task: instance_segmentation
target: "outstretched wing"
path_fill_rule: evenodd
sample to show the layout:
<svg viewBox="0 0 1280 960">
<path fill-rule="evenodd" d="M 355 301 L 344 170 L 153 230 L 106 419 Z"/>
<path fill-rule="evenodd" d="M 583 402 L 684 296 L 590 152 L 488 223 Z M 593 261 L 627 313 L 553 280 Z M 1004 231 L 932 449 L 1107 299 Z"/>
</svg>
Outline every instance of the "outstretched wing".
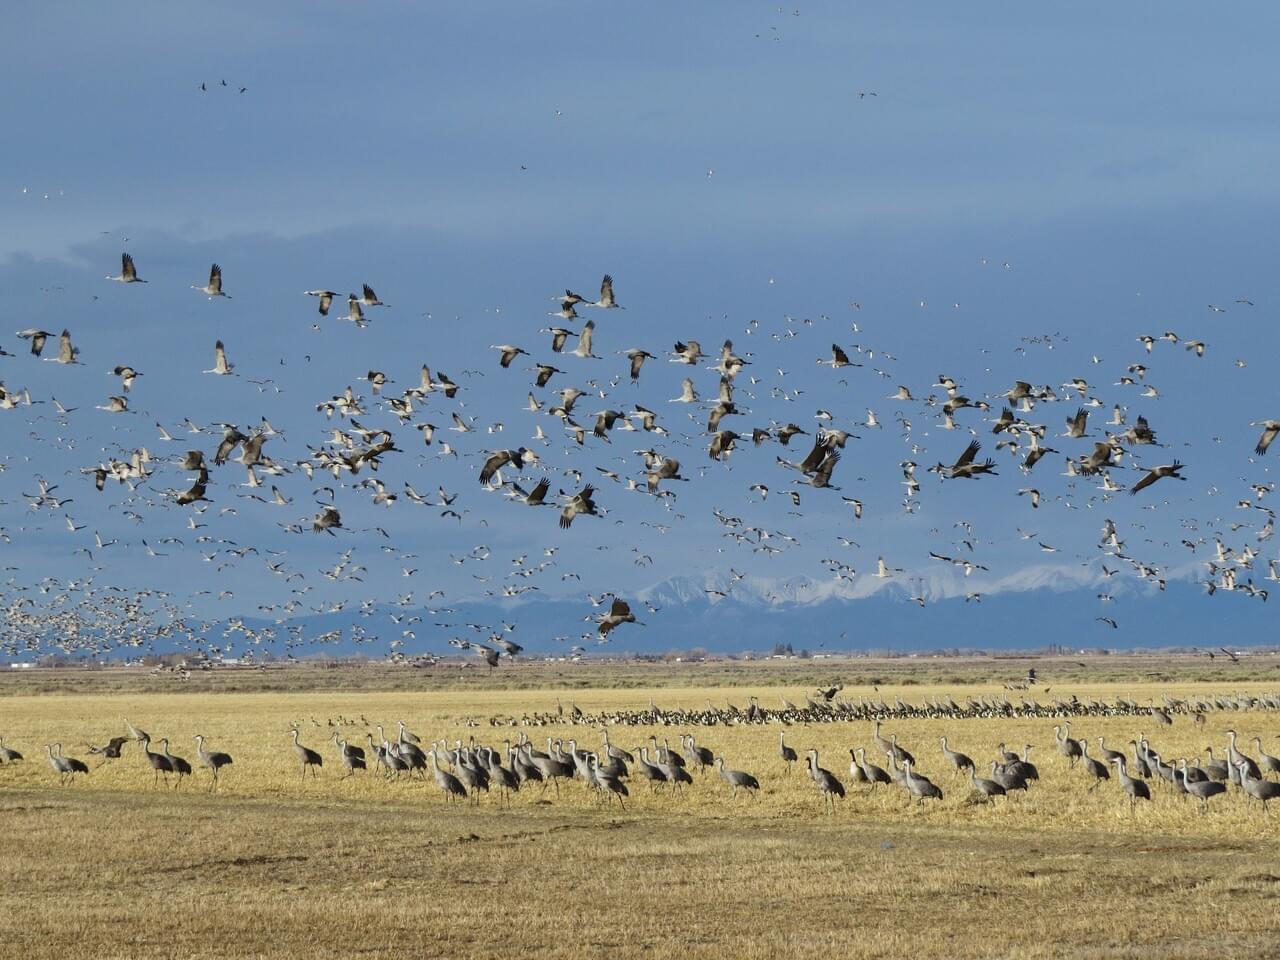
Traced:
<svg viewBox="0 0 1280 960">
<path fill-rule="evenodd" d="M 533 506 L 542 505 L 549 490 L 550 481 L 546 478 L 542 478 L 538 483 L 530 492 L 526 498 L 526 504 Z"/>
<path fill-rule="evenodd" d="M 1265 454 L 1273 441 L 1280 432 L 1280 421 L 1274 421 L 1265 428 L 1255 449 L 1255 453 L 1260 456 Z"/>
<path fill-rule="evenodd" d="M 959 469 L 969 465 L 973 462 L 976 455 L 980 449 L 980 443 L 974 439 L 966 448 L 954 465 L 953 469 Z"/>
<path fill-rule="evenodd" d="M 1130 494 L 1133 495 L 1149 486 L 1155 482 L 1157 478 L 1155 471 L 1149 472 L 1130 489 Z"/>
</svg>

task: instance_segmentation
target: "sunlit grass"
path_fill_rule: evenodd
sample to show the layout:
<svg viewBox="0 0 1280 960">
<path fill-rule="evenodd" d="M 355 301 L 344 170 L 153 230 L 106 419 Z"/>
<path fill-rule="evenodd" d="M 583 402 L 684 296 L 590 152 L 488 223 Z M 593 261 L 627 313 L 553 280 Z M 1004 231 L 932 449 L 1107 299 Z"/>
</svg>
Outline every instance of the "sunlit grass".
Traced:
<svg viewBox="0 0 1280 960">
<path fill-rule="evenodd" d="M 1155 800 L 1133 811 L 1114 780 L 1089 792 L 1090 780 L 1053 751 L 1053 720 L 896 720 L 884 724 L 946 793 L 942 802 L 914 803 L 896 786 L 871 792 L 848 783 L 848 749 L 864 745 L 875 760 L 870 724 L 842 722 L 786 726 L 787 742 L 803 755 L 810 746 L 850 790 L 831 816 L 799 764 L 789 776 L 777 752 L 780 726 L 610 726 L 610 741 L 632 751 L 653 733 L 676 748 L 682 731 L 761 780 L 760 796 L 729 801 L 729 787 L 710 771 L 678 797 L 634 781 L 625 812 L 575 782 L 544 792 L 529 786 L 504 806 L 494 793 L 476 806 L 446 805 L 433 780 L 393 782 L 368 773 L 342 782 L 330 721 L 356 744 L 380 721 L 391 739 L 401 718 L 423 739 L 501 744 L 522 729 L 541 747 L 548 735 L 599 748 L 601 729 L 583 724 L 507 725 L 505 718 L 554 713 L 556 696 L 589 712 L 647 708 L 652 699 L 666 712 L 757 697 L 771 707 L 783 696 L 801 703 L 810 686 L 760 686 L 510 691 L 85 694 L 0 698 L 0 732 L 28 761 L 0 769 L 0 809 L 10 827 L 0 886 L 26 894 L 5 904 L 17 956 L 398 956 L 423 954 L 573 956 L 603 952 L 654 956 L 795 955 L 821 949 L 859 957 L 910 949 L 914 954 L 1055 956 L 1069 953 L 1146 956 L 1153 949 L 1194 957 L 1221 946 L 1228 954 L 1269 943 L 1271 907 L 1280 888 L 1279 821 L 1234 791 L 1210 801 L 1208 812 L 1154 783 Z M 43 759 L 43 743 L 56 741 L 94 766 L 83 745 L 125 733 L 124 716 L 195 763 L 194 734 L 235 757 L 214 794 L 204 771 L 176 789 L 155 786 L 138 746 L 65 789 Z M 1118 749 L 1141 732 L 1167 757 L 1202 756 L 1206 744 L 1222 747 L 1228 726 L 1280 753 L 1280 715 L 1251 711 L 1209 714 L 1203 727 L 1179 716 L 1171 728 L 1130 717 L 1078 719 L 1072 733 Z M 1042 779 L 1029 793 L 981 804 L 946 763 L 937 739 L 946 733 L 951 746 L 985 763 L 1001 741 L 1013 748 L 1029 742 Z M 1052 693 L 1111 700 L 1265 690 L 1265 684 L 1134 683 L 1072 685 Z M 965 687 L 903 685 L 844 690 L 845 697 L 976 696 L 1004 692 L 998 682 Z M 320 778 L 302 777 L 288 736 L 293 723 L 326 760 Z M 71 900 L 75 910 L 49 911 L 45 900 Z"/>
</svg>

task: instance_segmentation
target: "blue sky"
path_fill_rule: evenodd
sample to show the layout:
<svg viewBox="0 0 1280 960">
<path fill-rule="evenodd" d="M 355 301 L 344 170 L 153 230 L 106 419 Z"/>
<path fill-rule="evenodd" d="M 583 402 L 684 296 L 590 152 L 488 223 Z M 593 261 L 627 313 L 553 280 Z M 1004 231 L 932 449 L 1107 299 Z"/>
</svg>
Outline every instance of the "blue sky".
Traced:
<svg viewBox="0 0 1280 960">
<path fill-rule="evenodd" d="M 21 136 L 0 167 L 0 281 L 13 328 L 72 329 L 84 367 L 37 363 L 9 332 L 0 378 L 45 403 L 0 414 L 7 458 L 0 494 L 16 583 L 95 572 L 100 582 L 234 596 L 192 598 L 202 614 L 243 613 L 290 597 L 259 559 L 201 561 L 197 535 L 282 551 L 316 589 L 306 599 L 384 597 L 441 588 L 460 598 L 502 583 L 513 557 L 559 546 L 544 592 L 636 591 L 668 576 L 744 570 L 764 580 L 830 579 L 822 560 L 835 554 L 868 573 L 879 555 L 947 592 L 929 550 L 954 555 L 957 520 L 973 523 L 993 585 L 1036 584 L 1043 563 L 1098 564 L 1097 531 L 1110 515 L 1134 551 L 1175 577 L 1201 575 L 1182 537 L 1222 535 L 1238 547 L 1257 531 L 1228 529 L 1250 484 L 1270 481 L 1266 463 L 1250 463 L 1258 419 L 1280 416 L 1274 400 L 1276 163 L 1280 157 L 1272 55 L 1262 42 L 1279 16 L 1270 7 L 1058 10 L 999 3 L 982 8 L 740 4 L 630 8 L 579 4 L 428 7 L 406 4 L 223 5 L 218 21 L 181 4 L 61 12 L 37 4 L 16 12 L 0 45 L 7 127 Z M 441 462 L 411 429 L 395 428 L 402 453 L 379 474 L 391 485 L 461 492 L 462 523 L 403 501 L 383 512 L 361 491 L 337 491 L 350 532 L 338 539 L 282 534 L 275 525 L 315 513 L 312 485 L 296 473 L 279 484 L 295 503 L 272 509 L 237 497 L 240 466 L 214 473 L 209 527 L 196 531 L 154 492 L 185 485 L 181 470 L 157 469 L 141 525 L 122 518 L 123 489 L 97 494 L 75 470 L 144 444 L 159 458 L 187 448 L 157 442 L 153 422 L 272 422 L 286 433 L 266 453 L 292 464 L 334 427 L 313 408 L 372 367 L 409 386 L 422 362 L 450 373 L 482 431 L 448 438 L 462 456 Z M 625 374 L 618 350 L 642 346 L 661 358 L 580 411 L 640 403 L 659 411 L 687 476 L 673 510 L 602 480 L 600 501 L 612 514 L 560 534 L 551 515 L 502 502 L 473 479 L 484 450 L 522 444 L 543 422 L 554 493 L 567 466 L 635 474 L 642 433 L 566 447 L 552 421 L 520 411 L 532 376 L 498 369 L 490 344 L 515 343 L 546 360 L 549 296 L 567 286 L 592 295 L 609 271 L 627 311 L 596 311 L 598 362 L 559 359 L 561 386 Z M 1141 463 L 1188 462 L 1188 482 L 1161 481 L 1142 504 L 1067 483 L 1056 455 L 1022 478 L 975 410 L 958 418 L 1000 462 L 1001 477 L 944 485 L 923 468 L 958 455 L 969 434 L 939 430 L 931 410 L 885 399 L 900 382 L 922 398 L 945 372 L 975 398 L 1007 390 L 1015 378 L 1056 385 L 1085 376 L 1103 419 L 1115 401 L 1149 417 L 1167 449 L 1138 451 Z M 844 427 L 873 408 L 886 425 L 849 446 L 834 481 L 869 507 L 856 529 L 836 493 L 804 489 L 798 517 L 779 494 L 796 476 L 774 465 L 778 444 L 738 451 L 726 469 L 707 460 L 704 437 L 673 398 L 687 369 L 664 362 L 673 341 L 691 336 L 710 351 L 727 337 L 754 361 L 739 381 L 740 433 L 775 419 L 814 428 L 813 411 L 830 408 Z M 363 280 L 391 304 L 365 331 L 317 315 L 305 288 L 357 289 Z M 802 541 L 772 560 L 723 540 L 712 507 Z M 106 371 L 125 361 L 143 371 L 126 416 L 93 410 L 119 387 Z M 73 492 L 67 510 L 31 512 L 20 495 L 39 474 Z M 834 342 L 877 350 L 865 368 L 835 372 L 815 364 Z M 1134 338 L 1171 329 L 1210 344 L 1204 359 L 1164 343 L 1149 358 Z M 362 583 L 331 584 L 316 573 L 349 547 L 369 572 Z M 1114 383 L 1130 362 L 1146 361 L 1161 398 L 1145 402 Z M 1079 441 L 1055 441 L 1075 403 L 1036 408 L 1063 456 L 1088 452 Z M 899 460 L 920 462 L 921 509 L 902 513 Z M 217 259 L 234 300 L 210 303 L 193 290 Z M 134 254 L 147 286 L 107 284 L 123 248 Z M 243 378 L 202 377 L 220 336 Z M 446 427 L 451 406 L 435 395 L 422 416 Z M 159 564 L 139 544 L 182 536 Z M 1015 490 L 1033 484 L 1047 499 L 1033 514 Z M 449 564 L 480 543 L 492 548 L 490 561 Z M 63 427 L 53 421 L 50 396 L 78 409 Z M 94 530 L 120 542 L 87 558 Z M 806 391 L 793 403 L 768 396 L 772 386 Z M 893 424 L 898 409 L 914 423 L 909 441 Z M 763 505 L 748 489 L 760 481 L 776 491 Z M 394 534 L 390 543 L 358 532 L 376 524 Z M 698 389 L 714 394 L 715 374 L 702 370 Z M 1053 333 L 1053 349 L 1019 339 Z M 861 546 L 832 543 L 833 526 Z M 386 411 L 361 420 L 396 427 Z M 1050 559 L 1028 544 L 1059 545 Z"/>
</svg>

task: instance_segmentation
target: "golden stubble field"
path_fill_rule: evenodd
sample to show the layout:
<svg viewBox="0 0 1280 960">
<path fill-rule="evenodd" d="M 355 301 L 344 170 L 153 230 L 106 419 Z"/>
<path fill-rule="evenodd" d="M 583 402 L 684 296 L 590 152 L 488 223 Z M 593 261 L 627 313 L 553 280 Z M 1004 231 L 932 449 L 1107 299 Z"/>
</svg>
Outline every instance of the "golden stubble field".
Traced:
<svg viewBox="0 0 1280 960">
<path fill-rule="evenodd" d="M 1134 814 L 1114 779 L 1097 789 L 1053 751 L 1053 720 L 903 720 L 885 724 L 947 794 L 941 803 L 915 804 L 898 787 L 854 788 L 831 816 L 801 766 L 788 776 L 777 752 L 780 724 L 695 728 L 700 743 L 761 780 L 761 796 L 730 801 L 728 786 L 710 771 L 678 798 L 633 782 L 626 812 L 601 802 L 578 781 L 544 793 L 528 788 L 504 806 L 495 793 L 475 805 L 446 805 L 434 782 L 389 782 L 368 773 L 342 783 L 329 721 L 356 720 L 343 734 L 365 746 L 363 718 L 393 731 L 401 718 L 421 737 L 499 744 L 519 728 L 490 725 L 489 717 L 553 711 L 557 690 L 478 690 L 461 692 L 138 693 L 0 698 L 0 733 L 27 761 L 0 769 L 0 809 L 7 839 L 0 863 L 0 912 L 9 955 L 121 957 L 576 956 L 777 956 L 828 952 L 851 956 L 1147 956 L 1270 955 L 1279 953 L 1280 810 L 1267 814 L 1236 791 L 1213 799 L 1207 813 L 1161 784 Z M 83 745 L 125 733 L 123 715 L 194 762 L 194 733 L 236 758 L 212 795 L 204 771 L 177 789 L 158 788 L 138 746 L 64 789 L 44 758 L 43 743 L 61 741 L 67 754 L 96 764 Z M 1206 745 L 1223 746 L 1228 726 L 1280 754 L 1280 716 L 1261 711 L 1210 713 L 1202 728 L 1179 716 L 1171 728 L 1132 718 L 1078 719 L 1072 733 L 1118 748 L 1141 732 L 1167 757 L 1202 756 Z M 950 771 L 938 744 L 941 735 L 982 764 L 1000 743 L 1030 744 L 1042 778 L 1027 795 L 975 804 L 967 781 Z M 698 707 L 706 702 L 803 700 L 806 688 L 602 689 L 558 693 L 584 710 Z M 822 764 L 846 781 L 850 747 L 872 746 L 870 723 L 787 726 L 787 742 L 799 751 L 818 747 Z M 1078 684 L 1060 693 L 1105 698 L 1263 691 L 1255 685 Z M 541 747 L 549 734 L 597 748 L 600 729 L 564 723 L 524 728 Z M 301 776 L 288 735 L 291 723 L 326 760 L 319 779 Z M 611 727 L 611 742 L 633 751 L 652 731 L 676 744 L 685 727 Z M 1002 692 L 992 687 L 880 687 L 885 699 Z"/>
</svg>

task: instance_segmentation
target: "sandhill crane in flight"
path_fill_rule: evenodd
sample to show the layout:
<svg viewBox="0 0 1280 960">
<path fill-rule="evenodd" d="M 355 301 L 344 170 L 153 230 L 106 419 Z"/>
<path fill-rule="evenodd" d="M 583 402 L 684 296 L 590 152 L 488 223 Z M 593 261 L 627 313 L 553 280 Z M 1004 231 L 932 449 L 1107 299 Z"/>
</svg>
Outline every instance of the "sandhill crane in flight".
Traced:
<svg viewBox="0 0 1280 960">
<path fill-rule="evenodd" d="M 106 279 L 123 283 L 142 283 L 147 282 L 138 277 L 132 256 L 127 253 L 122 253 L 122 265 L 121 274 L 114 276 L 107 276 Z"/>
<path fill-rule="evenodd" d="M 837 344 L 832 343 L 831 348 L 832 357 L 828 360 L 819 358 L 816 362 L 820 365 L 828 365 L 835 369 L 837 369 L 848 366 L 862 366 L 851 361 L 845 351 Z"/>
<path fill-rule="evenodd" d="M 346 319 L 354 324 L 359 328 L 365 327 L 369 322 L 365 316 L 361 307 L 361 301 L 353 294 L 348 294 L 348 305 L 349 311 Z"/>
<path fill-rule="evenodd" d="M 626 602 L 614 596 L 609 612 L 599 616 L 598 623 L 598 634 L 601 640 L 605 639 L 612 630 L 624 623 L 632 623 L 642 625 L 636 618 Z"/>
<path fill-rule="evenodd" d="M 673 350 L 673 356 L 670 361 L 692 365 L 696 364 L 699 359 L 705 355 L 701 350 L 699 342 L 694 339 L 687 342 L 676 341 Z"/>
<path fill-rule="evenodd" d="M 686 480 L 678 474 L 680 466 L 679 461 L 668 457 L 655 464 L 647 474 L 646 480 L 648 491 L 653 494 L 658 492 L 660 483 L 664 480 Z"/>
<path fill-rule="evenodd" d="M 332 537 L 334 528 L 342 528 L 342 523 L 339 511 L 331 505 L 324 505 L 321 510 L 312 520 L 312 526 L 313 532 L 328 532 Z"/>
<path fill-rule="evenodd" d="M 177 505 L 184 506 L 200 502 L 207 502 L 206 494 L 207 490 L 208 472 L 202 467 L 196 480 L 189 489 L 177 493 L 175 498 Z"/>
<path fill-rule="evenodd" d="M 596 505 L 593 499 L 594 489 L 593 485 L 588 484 L 576 495 L 566 498 L 566 503 L 562 511 L 559 523 L 562 529 L 569 529 L 575 517 L 580 514 L 599 516 Z"/>
<path fill-rule="evenodd" d="M 553 366 L 542 364 L 537 364 L 535 368 L 537 371 L 537 375 L 535 379 L 535 385 L 539 388 L 545 387 L 553 375 L 564 372 Z"/>
<path fill-rule="evenodd" d="M 227 360 L 224 344 L 221 340 L 217 340 L 215 344 L 215 363 L 213 368 L 201 372 L 205 373 L 219 375 L 228 375 L 232 373 L 234 365 Z"/>
<path fill-rule="evenodd" d="M 569 337 L 578 335 L 566 328 L 560 327 L 541 328 L 540 333 L 548 333 L 552 335 L 551 349 L 555 353 L 561 353 L 566 342 Z"/>
<path fill-rule="evenodd" d="M 735 444 L 740 437 L 735 431 L 725 430 L 714 434 L 708 448 L 710 458 L 717 461 L 721 461 L 735 449 Z"/>
<path fill-rule="evenodd" d="M 615 300 L 613 288 L 613 277 L 607 274 L 603 276 L 599 300 L 585 305 L 601 308 L 611 309 L 622 308 Z"/>
<path fill-rule="evenodd" d="M 562 305 L 559 310 L 549 312 L 547 315 L 557 317 L 564 320 L 570 320 L 579 319 L 580 315 L 576 311 L 574 304 L 577 302 L 583 302 L 580 299 L 576 301 L 570 301 L 566 299 L 562 299 Z"/>
<path fill-rule="evenodd" d="M 69 330 L 65 329 L 61 333 L 59 339 L 59 352 L 57 357 L 43 358 L 44 360 L 61 364 L 78 364 L 79 349 L 73 346 Z M 33 348 L 35 339 L 33 336 Z"/>
<path fill-rule="evenodd" d="M 323 316 L 327 316 L 329 312 L 333 299 L 339 295 L 336 291 L 318 289 L 305 291 L 305 295 L 312 296 L 319 298 L 319 313 Z"/>
<path fill-rule="evenodd" d="M 670 399 L 668 402 L 673 402 L 688 403 L 697 402 L 699 398 L 696 392 L 693 380 L 689 377 L 682 380 L 682 391 L 679 397 Z"/>
<path fill-rule="evenodd" d="M 1078 439 L 1084 437 L 1088 418 L 1088 412 L 1084 407 L 1080 407 L 1072 417 L 1067 418 L 1066 422 L 1067 426 L 1067 430 L 1062 436 Z"/>
<path fill-rule="evenodd" d="M 1259 456 L 1265 455 L 1269 447 L 1280 432 L 1280 420 L 1268 419 L 1268 420 L 1253 422 L 1251 426 L 1261 426 L 1263 430 L 1254 452 Z"/>
<path fill-rule="evenodd" d="M 932 469 L 943 477 L 952 479 L 963 478 L 974 479 L 983 474 L 996 475 L 994 461 L 989 458 L 982 463 L 975 462 L 975 458 L 981 446 L 979 442 L 974 439 L 951 467 L 947 467 L 940 463 Z"/>
<path fill-rule="evenodd" d="M 217 263 L 213 263 L 210 270 L 210 274 L 208 282 L 205 286 L 200 286 L 192 285 L 192 289 L 196 290 L 205 294 L 211 299 L 216 297 L 231 298 L 222 290 L 222 272 L 221 268 Z"/>
<path fill-rule="evenodd" d="M 510 345 L 491 345 L 489 348 L 500 351 L 500 366 L 505 369 L 509 368 L 512 361 L 519 355 L 528 355 L 528 352 L 518 346 Z"/>
<path fill-rule="evenodd" d="M 622 352 L 630 362 L 630 378 L 633 383 L 637 383 L 644 363 L 648 359 L 653 359 L 653 355 L 643 349 L 637 348 L 632 348 Z"/>
<path fill-rule="evenodd" d="M 118 365 L 111 370 L 112 375 L 121 377 L 123 390 L 126 394 L 130 392 L 137 376 L 142 375 L 129 365 Z"/>
<path fill-rule="evenodd" d="M 362 284 L 362 295 L 357 302 L 363 306 L 369 307 L 380 306 L 390 306 L 379 299 L 371 287 L 367 284 Z"/>
<path fill-rule="evenodd" d="M 571 352 L 576 356 L 580 358 L 586 358 L 601 359 L 592 352 L 592 346 L 594 327 L 594 321 L 588 321 L 584 326 L 579 336 L 579 341 L 577 347 Z"/>
<path fill-rule="evenodd" d="M 27 339 L 31 341 L 30 350 L 31 354 L 38 357 L 41 355 L 47 340 L 51 335 L 49 332 L 33 328 L 17 332 L 17 336 L 23 339 Z"/>
<path fill-rule="evenodd" d="M 1173 477 L 1180 480 L 1187 479 L 1179 475 L 1178 471 L 1184 466 L 1176 460 L 1171 465 L 1158 466 L 1151 470 L 1128 491 L 1132 495 L 1153 484 L 1158 480 L 1167 477 Z"/>
<path fill-rule="evenodd" d="M 510 490 L 506 496 L 530 506 L 547 506 L 545 499 L 549 491 L 550 481 L 546 478 L 542 478 L 528 493 L 514 481 L 509 483 Z"/>
<path fill-rule="evenodd" d="M 527 464 L 537 461 L 537 454 L 522 447 L 515 450 L 500 450 L 493 453 L 487 458 L 480 472 L 479 480 L 482 485 L 488 485 L 493 479 L 498 470 L 507 464 L 511 464 L 518 470 Z"/>
</svg>

